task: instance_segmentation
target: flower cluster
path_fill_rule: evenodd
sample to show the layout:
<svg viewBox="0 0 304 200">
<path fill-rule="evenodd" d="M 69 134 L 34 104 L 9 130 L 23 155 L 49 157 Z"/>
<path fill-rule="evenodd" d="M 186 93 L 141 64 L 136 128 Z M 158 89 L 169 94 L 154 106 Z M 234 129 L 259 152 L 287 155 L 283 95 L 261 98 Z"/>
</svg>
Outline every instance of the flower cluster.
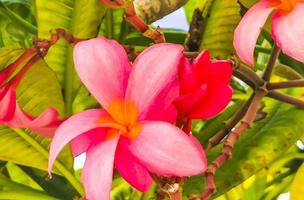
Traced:
<svg viewBox="0 0 304 200">
<path fill-rule="evenodd" d="M 58 128 L 51 144 L 49 166 L 50 172 L 54 161 L 64 146 L 70 142 L 75 156 L 85 152 L 87 157 L 82 174 L 82 178 L 86 191 L 87 198 L 91 200 L 104 199 L 109 199 L 114 167 L 119 172 L 121 176 L 137 189 L 144 192 L 151 186 L 152 180 L 150 173 L 166 176 L 173 176 L 186 177 L 204 173 L 207 166 L 206 156 L 199 142 L 195 137 L 187 135 L 180 129 L 174 125 L 178 115 L 186 115 L 195 118 L 208 118 L 220 112 L 230 102 L 232 90 L 228 85 L 231 77 L 231 65 L 227 62 L 210 62 L 210 55 L 204 51 L 194 62 L 191 67 L 189 62 L 184 56 L 183 47 L 179 45 L 164 43 L 151 46 L 142 52 L 132 65 L 129 60 L 124 48 L 116 42 L 101 37 L 78 43 L 74 48 L 74 60 L 77 72 L 81 80 L 103 108 L 87 110 L 69 118 Z M 195 78 L 192 70 L 201 72 Z"/>
</svg>

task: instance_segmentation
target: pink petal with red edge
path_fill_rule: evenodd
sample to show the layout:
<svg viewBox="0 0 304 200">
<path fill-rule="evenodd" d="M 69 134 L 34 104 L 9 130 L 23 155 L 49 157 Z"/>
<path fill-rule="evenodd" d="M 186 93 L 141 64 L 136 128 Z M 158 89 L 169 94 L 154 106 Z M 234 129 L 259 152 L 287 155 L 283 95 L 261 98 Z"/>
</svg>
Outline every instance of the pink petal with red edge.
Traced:
<svg viewBox="0 0 304 200">
<path fill-rule="evenodd" d="M 204 84 L 197 89 L 197 91 L 181 96 L 175 101 L 175 104 L 177 108 L 179 113 L 185 115 L 189 113 L 199 102 L 206 94 L 207 90 L 207 86 L 208 85 Z"/>
<path fill-rule="evenodd" d="M 100 138 L 99 140 L 102 141 L 106 130 L 105 128 L 96 128 L 98 129 L 94 129 L 80 135 L 75 138 L 70 142 L 73 156 L 76 157 L 83 153 L 87 151 L 91 144 L 96 140 L 98 140 L 98 137 Z M 96 132 L 98 132 L 98 135 L 96 135 Z"/>
<path fill-rule="evenodd" d="M 172 82 L 173 83 L 167 85 L 159 95 L 155 98 L 153 103 L 150 105 L 149 109 L 144 116 L 141 117 L 145 119 L 146 120 L 155 120 L 162 121 L 175 122 L 177 115 L 176 110 L 172 105 L 173 100 L 176 99 L 179 95 L 179 84 L 178 80 L 176 80 Z"/>
<path fill-rule="evenodd" d="M 189 93 L 194 92 L 199 88 L 199 84 L 193 71 L 193 68 L 191 64 L 187 58 L 183 58 L 181 65 L 179 69 L 179 73 L 180 87 L 181 95 Z"/>
<path fill-rule="evenodd" d="M 156 102 L 159 105 L 167 105 L 162 107 L 167 107 L 171 104 L 174 99 L 170 98 L 165 98 L 157 102 L 155 101 L 162 92 L 163 90 L 167 90 L 169 85 L 170 85 L 177 80 L 178 67 L 183 56 L 183 47 L 179 45 L 163 43 L 164 44 L 157 44 L 150 47 L 143 51 L 137 58 L 134 63 L 134 68 L 130 76 L 126 95 L 126 99 L 134 102 L 137 106 L 140 112 L 140 119 L 144 118 L 146 114 Z"/>
<path fill-rule="evenodd" d="M 90 147 L 86 155 L 86 159 L 84 167 L 82 173 L 82 181 L 84 185 L 86 193 L 86 199 L 91 200 L 110 200 L 110 196 L 111 186 L 113 174 L 114 161 L 115 153 L 117 145 L 119 138 L 118 134 L 116 137 L 109 140 L 106 140 L 102 142 L 99 142 L 91 146 Z"/>
<path fill-rule="evenodd" d="M 277 44 L 282 50 L 282 52 L 304 63 L 304 28 L 303 24 L 304 14 L 304 3 L 298 3 L 294 10 L 287 15 L 282 15 L 278 12 L 273 16 L 272 21 L 272 33 L 273 37 Z"/>
<path fill-rule="evenodd" d="M 153 110 L 150 110 L 150 111 L 147 118 L 146 116 L 146 120 L 153 121 L 165 121 L 174 124 L 176 121 L 178 114 L 176 107 L 174 105 L 170 105 L 169 108 L 162 110 L 157 109 Z"/>
<path fill-rule="evenodd" d="M 32 130 L 37 133 L 46 137 L 52 137 L 54 134 L 55 129 L 58 127 L 61 122 L 62 121 L 58 119 L 58 112 L 54 109 L 50 108 L 46 110 L 41 114 L 37 117 L 32 116 L 26 113 L 20 108 L 18 104 L 16 104 L 16 107 L 14 111 L 14 115 L 10 120 L 5 122 L 8 126 L 16 128 L 28 128 Z"/>
<path fill-rule="evenodd" d="M 16 94 L 15 90 L 11 87 L 7 87 L 0 89 L 0 122 L 4 123 L 12 118 L 14 114 L 16 106 Z"/>
<path fill-rule="evenodd" d="M 122 137 L 121 142 L 120 142 L 116 151 L 115 163 L 115 167 L 118 171 L 121 176 L 130 184 L 137 189 L 142 192 L 146 192 L 150 187 L 152 185 L 153 181 L 149 173 L 146 168 L 145 168 L 140 164 L 138 162 L 136 158 L 132 155 L 128 149 L 127 145 L 125 145 Z"/>
<path fill-rule="evenodd" d="M 122 46 L 115 41 L 106 39 L 102 37 L 94 39 L 77 43 L 74 49 L 74 59 L 76 70 L 81 80 L 98 101 L 100 102 L 105 109 L 107 109 L 107 107 L 113 100 L 124 99 L 130 70 L 131 70 L 131 65 L 129 61 L 126 53 Z"/>
<path fill-rule="evenodd" d="M 159 121 L 152 122 L 142 122 L 142 130 L 136 139 L 128 142 L 129 149 L 132 153 L 141 163 L 145 167 L 150 171 L 157 174 L 171 176 L 179 176 L 183 177 L 196 175 L 205 172 L 207 165 L 207 161 L 202 149 L 202 147 L 194 143 L 192 138 L 176 127 L 168 123 Z"/>
<path fill-rule="evenodd" d="M 100 118 L 107 115 L 107 114 L 104 110 L 100 109 L 90 109 L 92 110 L 87 110 L 71 117 L 62 123 L 56 131 L 50 147 L 49 163 L 48 170 L 50 174 L 51 170 L 51 169 L 56 158 L 60 152 L 64 147 L 67 144 L 73 139 L 84 133 L 96 128 L 101 127 L 98 123 L 97 123 Z M 100 134 L 100 133 L 96 131 L 96 135 Z"/>
<path fill-rule="evenodd" d="M 261 29 L 264 25 L 268 17 L 274 9 L 270 6 L 268 1 L 261 1 L 257 3 L 252 7 L 246 13 L 237 27 L 234 34 L 234 46 L 238 55 L 242 61 L 249 65 L 254 65 L 254 51 L 258 37 L 261 31 Z"/>
<path fill-rule="evenodd" d="M 218 114 L 228 105 L 231 100 L 233 91 L 231 87 L 228 85 L 224 85 L 220 84 L 222 85 L 212 85 L 209 87 L 204 99 L 193 109 L 190 115 L 190 118 L 195 119 L 207 119 L 213 117 Z"/>
</svg>

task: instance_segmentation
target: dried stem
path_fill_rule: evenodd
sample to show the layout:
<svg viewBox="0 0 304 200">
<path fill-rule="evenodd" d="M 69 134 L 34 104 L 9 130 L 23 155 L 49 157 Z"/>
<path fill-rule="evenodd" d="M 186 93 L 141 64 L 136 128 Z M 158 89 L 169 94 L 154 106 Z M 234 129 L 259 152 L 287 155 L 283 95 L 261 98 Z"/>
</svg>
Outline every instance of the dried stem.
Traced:
<svg viewBox="0 0 304 200">
<path fill-rule="evenodd" d="M 275 44 L 274 44 L 270 59 L 263 75 L 263 80 L 268 81 L 269 81 L 273 70 L 275 65 L 275 63 L 281 51 L 279 47 Z"/>
<path fill-rule="evenodd" d="M 302 108 L 304 109 L 304 101 L 301 100 L 296 98 L 289 95 L 284 94 L 276 91 L 269 91 L 269 94 L 268 92 L 267 96 L 280 101 L 290 104 L 297 106 L 297 107 Z"/>
<path fill-rule="evenodd" d="M 294 87 L 304 87 L 304 79 L 300 79 L 302 80 L 292 80 L 284 82 L 271 83 L 267 84 L 267 87 L 269 90 L 282 89 Z"/>
<path fill-rule="evenodd" d="M 190 25 L 189 34 L 189 38 L 188 36 L 186 43 L 185 41 L 185 45 L 189 51 L 198 51 L 199 49 L 202 38 L 202 34 L 204 27 L 204 19 L 202 15 L 202 11 L 198 8 L 194 10 L 192 20 Z"/>
</svg>

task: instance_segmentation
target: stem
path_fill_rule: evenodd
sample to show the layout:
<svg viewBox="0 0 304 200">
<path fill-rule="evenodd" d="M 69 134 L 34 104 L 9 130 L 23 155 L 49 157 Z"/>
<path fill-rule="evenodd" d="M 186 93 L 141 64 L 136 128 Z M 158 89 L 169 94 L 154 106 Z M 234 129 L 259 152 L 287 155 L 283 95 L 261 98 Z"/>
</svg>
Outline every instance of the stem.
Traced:
<svg viewBox="0 0 304 200">
<path fill-rule="evenodd" d="M 68 46 L 69 50 L 68 61 L 66 66 L 64 84 L 64 94 L 65 112 L 66 116 L 70 116 L 71 115 L 73 111 L 72 107 L 73 101 L 73 93 L 74 69 L 75 71 L 74 66 L 72 55 L 73 55 L 72 51 L 73 51 L 72 47 Z"/>
<path fill-rule="evenodd" d="M 267 96 L 272 98 L 286 103 L 291 104 L 300 108 L 304 108 L 304 101 L 301 100 L 296 98 L 289 95 L 284 94 L 276 91 L 269 91 L 269 94 L 268 92 Z"/>
<path fill-rule="evenodd" d="M 182 200 L 182 192 L 180 191 L 181 189 L 175 193 L 171 194 L 169 194 L 169 196 L 170 200 Z"/>
<path fill-rule="evenodd" d="M 207 151 L 221 142 L 223 138 L 229 134 L 229 133 L 245 115 L 249 106 L 250 105 L 253 98 L 253 94 L 250 99 L 243 105 L 241 109 L 226 122 L 225 123 L 223 128 L 211 138 L 209 140 L 207 148 Z"/>
<path fill-rule="evenodd" d="M 258 111 L 260 106 L 260 104 L 263 98 L 267 93 L 267 91 L 262 88 L 262 87 L 256 91 L 254 95 L 246 113 L 244 117 L 240 123 L 239 126 L 236 127 L 234 131 L 230 131 L 230 133 L 225 141 L 223 149 L 220 155 L 209 165 L 208 166 L 205 179 L 206 179 L 206 188 L 205 192 L 201 195 L 200 199 L 202 200 L 209 199 L 216 190 L 214 176 L 216 172 L 225 162 L 227 160 L 231 158 L 233 149 L 236 143 L 241 136 L 249 128 L 253 122 Z"/>
<path fill-rule="evenodd" d="M 292 80 L 285 82 L 271 83 L 267 84 L 267 88 L 270 90 L 279 89 L 283 89 L 293 87 L 304 87 L 304 79 L 300 79 L 302 80 Z"/>
<path fill-rule="evenodd" d="M 268 64 L 263 75 L 263 80 L 268 81 L 269 81 L 273 70 L 275 65 L 275 63 L 281 51 L 279 47 L 275 44 L 274 44 L 270 59 L 269 60 Z"/>
<path fill-rule="evenodd" d="M 234 73 L 239 74 L 240 74 L 247 79 L 252 83 L 254 83 L 256 88 L 264 85 L 265 83 L 265 81 L 256 74 L 251 68 L 244 66 L 237 60 L 233 58 L 232 57 L 231 61 L 233 65 L 233 69 Z"/>
<path fill-rule="evenodd" d="M 36 52 L 36 48 L 32 47 L 25 52 L 19 57 L 18 57 L 16 61 L 15 61 L 11 64 L 5 69 L 0 73 L 0 87 L 2 87 L 5 81 L 17 68 L 19 66 L 27 59 L 31 56 L 33 56 Z"/>
<path fill-rule="evenodd" d="M 65 177 L 78 192 L 82 197 L 84 194 L 84 190 L 82 185 L 76 178 L 69 170 L 65 168 L 65 166 L 60 163 L 57 159 L 54 164 L 54 167 Z M 21 137 L 26 141 L 34 148 L 44 157 L 45 157 L 47 160 L 49 156 L 48 151 L 43 148 L 36 140 L 31 137 L 21 129 L 15 128 L 11 130 L 13 130 Z"/>
</svg>

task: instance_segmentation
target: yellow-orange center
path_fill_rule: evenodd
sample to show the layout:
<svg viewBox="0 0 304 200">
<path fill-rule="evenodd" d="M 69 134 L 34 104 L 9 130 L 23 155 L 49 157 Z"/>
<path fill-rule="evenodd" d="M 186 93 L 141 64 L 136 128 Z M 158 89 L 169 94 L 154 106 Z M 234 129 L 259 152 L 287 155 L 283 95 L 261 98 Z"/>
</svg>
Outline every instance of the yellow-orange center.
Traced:
<svg viewBox="0 0 304 200">
<path fill-rule="evenodd" d="M 292 11 L 296 6 L 296 4 L 300 2 L 304 2 L 304 0 L 269 0 L 272 6 L 276 7 L 278 10 L 284 13 L 288 13 Z"/>
<path fill-rule="evenodd" d="M 109 128 L 106 135 L 106 139 L 110 139 L 114 137 L 119 133 L 123 136 L 129 139 L 134 139 L 137 137 L 141 130 L 141 125 L 138 121 L 138 117 L 139 113 L 137 108 L 135 104 L 129 101 L 119 100 L 115 100 L 108 105 L 108 109 L 107 109 L 110 115 L 110 116 L 103 117 L 99 119 L 98 123 Z"/>
</svg>

